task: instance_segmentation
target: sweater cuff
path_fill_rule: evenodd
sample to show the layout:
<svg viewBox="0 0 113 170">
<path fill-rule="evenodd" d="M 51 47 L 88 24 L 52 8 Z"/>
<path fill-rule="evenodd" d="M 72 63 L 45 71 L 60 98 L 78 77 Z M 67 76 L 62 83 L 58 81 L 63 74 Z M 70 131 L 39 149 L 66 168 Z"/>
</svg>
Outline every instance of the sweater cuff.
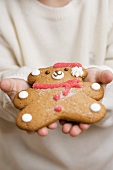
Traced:
<svg viewBox="0 0 113 170">
<path fill-rule="evenodd" d="M 1 79 L 10 78 L 15 78 L 22 79 L 26 81 L 27 81 L 27 78 L 30 73 L 31 72 L 35 69 L 31 68 L 30 68 L 26 66 L 22 67 L 19 68 L 19 69 L 6 72 L 3 74 L 2 73 Z"/>
</svg>

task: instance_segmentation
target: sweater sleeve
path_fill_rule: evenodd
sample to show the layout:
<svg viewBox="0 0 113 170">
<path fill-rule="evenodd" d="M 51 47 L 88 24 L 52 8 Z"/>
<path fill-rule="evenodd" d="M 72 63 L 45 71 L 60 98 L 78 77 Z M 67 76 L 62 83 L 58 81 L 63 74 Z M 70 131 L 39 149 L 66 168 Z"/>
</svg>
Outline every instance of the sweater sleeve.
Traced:
<svg viewBox="0 0 113 170">
<path fill-rule="evenodd" d="M 1 34 L 0 36 L 0 80 L 6 78 L 17 78 L 27 80 L 27 76 L 31 71 L 31 69 L 27 67 L 24 66 L 24 67 L 19 64 L 16 56 L 14 52 L 10 47 Z M 10 122 L 15 122 L 15 118 L 18 111 L 13 105 L 13 104 L 9 98 L 5 93 L 0 90 L 0 118 Z"/>
<path fill-rule="evenodd" d="M 113 1 L 111 0 L 109 0 L 109 14 L 110 28 L 108 32 L 107 47 L 106 54 L 105 58 L 104 65 L 103 65 L 99 68 L 106 70 L 110 70 L 113 74 Z M 103 100 L 102 101 L 103 104 L 105 105 L 107 112 L 106 116 L 99 122 L 95 124 L 98 126 L 103 127 L 108 127 L 113 125 L 113 81 L 107 85 L 106 88 Z"/>
<path fill-rule="evenodd" d="M 109 16 L 108 17 L 109 19 L 108 30 L 107 45 L 107 49 L 105 58 L 104 65 L 106 65 L 112 68 L 113 68 L 113 0 L 109 0 L 109 7 L 108 12 L 109 10 Z"/>
</svg>

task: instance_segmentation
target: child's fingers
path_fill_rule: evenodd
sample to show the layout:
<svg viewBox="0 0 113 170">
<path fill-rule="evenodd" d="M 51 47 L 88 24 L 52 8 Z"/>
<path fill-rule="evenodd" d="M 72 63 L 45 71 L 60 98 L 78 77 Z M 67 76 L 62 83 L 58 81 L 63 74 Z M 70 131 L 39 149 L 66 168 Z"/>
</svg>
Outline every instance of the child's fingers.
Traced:
<svg viewBox="0 0 113 170">
<path fill-rule="evenodd" d="M 44 127 L 38 130 L 37 133 L 41 136 L 43 137 L 48 135 L 48 128 L 52 130 L 57 128 L 57 123 L 56 122 L 51 124 L 47 127 L 49 128 L 45 127 Z M 28 134 L 34 134 L 36 132 L 34 131 L 27 131 Z"/>
<path fill-rule="evenodd" d="M 16 93 L 15 82 L 13 79 L 3 79 L 0 84 L 1 90 L 5 92 L 6 94 L 7 92 L 7 94 L 11 99 L 12 101 Z"/>
<path fill-rule="evenodd" d="M 57 128 L 57 123 L 55 122 L 51 124 L 47 127 L 52 130 L 53 130 Z"/>
<path fill-rule="evenodd" d="M 48 128 L 46 127 L 39 129 L 37 132 L 39 135 L 43 137 L 48 135 Z"/>
<path fill-rule="evenodd" d="M 72 137 L 78 136 L 79 135 L 84 131 L 88 129 L 91 125 L 86 124 L 82 124 L 80 123 L 79 125 L 75 125 L 71 127 L 70 132 L 69 132 Z"/>
<path fill-rule="evenodd" d="M 83 124 L 81 122 L 79 126 L 82 131 L 84 131 L 88 129 L 91 125 L 89 124 Z"/>
<path fill-rule="evenodd" d="M 50 128 L 52 130 L 57 128 L 57 123 L 56 122 L 51 124 L 47 127 L 44 127 L 38 130 L 37 133 L 41 136 L 43 137 L 48 135 L 49 131 Z M 48 128 L 49 128 L 49 129 L 48 130 Z"/>
<path fill-rule="evenodd" d="M 88 129 L 91 125 L 87 124 L 81 124 L 83 123 L 77 124 L 75 124 L 75 125 L 71 123 L 65 123 L 64 125 L 63 123 L 62 129 L 63 133 L 68 134 L 69 134 L 73 137 L 77 136 L 78 135 L 82 132 Z"/>
<path fill-rule="evenodd" d="M 74 125 L 70 123 L 65 123 L 62 128 L 62 132 L 66 134 L 70 134 L 73 138 L 74 137 L 78 135 L 82 132 L 81 127 L 80 129 L 79 125 L 74 124 L 76 125 Z"/>
<path fill-rule="evenodd" d="M 72 126 L 72 128 L 70 130 L 69 134 L 73 137 L 80 135 L 82 131 L 78 125 L 76 125 Z"/>
<path fill-rule="evenodd" d="M 68 134 L 70 131 L 72 127 L 72 124 L 70 123 L 65 123 L 62 127 L 62 132 L 66 134 Z"/>
<path fill-rule="evenodd" d="M 11 79 L 4 79 L 2 80 L 1 80 L 0 84 L 1 90 L 2 90 L 7 93 L 11 92 L 12 91 L 14 87 L 14 82 L 13 84 Z"/>
<path fill-rule="evenodd" d="M 91 68 L 87 69 L 88 73 L 87 78 L 86 76 L 85 81 L 96 82 L 104 84 L 108 84 L 109 83 L 113 80 L 113 73 L 111 71 L 107 70 L 103 70 L 96 68 Z"/>
<path fill-rule="evenodd" d="M 111 82 L 113 79 L 113 73 L 111 71 L 107 70 L 99 71 L 101 70 L 97 71 L 96 76 L 96 82 L 99 82 L 103 84 L 107 84 Z"/>
</svg>

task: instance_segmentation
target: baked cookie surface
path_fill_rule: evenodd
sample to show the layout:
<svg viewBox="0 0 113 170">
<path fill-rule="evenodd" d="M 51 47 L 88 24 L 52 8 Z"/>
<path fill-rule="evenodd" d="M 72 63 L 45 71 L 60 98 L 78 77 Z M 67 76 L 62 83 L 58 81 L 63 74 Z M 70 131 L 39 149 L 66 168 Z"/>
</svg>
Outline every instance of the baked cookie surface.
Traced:
<svg viewBox="0 0 113 170">
<path fill-rule="evenodd" d="M 87 75 L 87 71 L 84 69 L 80 63 L 57 63 L 52 66 L 46 68 L 42 68 L 34 70 L 33 72 L 29 74 L 28 79 L 29 83 L 32 87 L 20 92 L 16 95 L 14 100 L 14 104 L 16 108 L 21 109 L 17 116 L 16 123 L 19 128 L 25 130 L 32 131 L 36 131 L 43 127 L 48 125 L 56 121 L 61 119 L 69 121 L 85 123 L 92 124 L 90 123 L 95 123 L 101 120 L 106 114 L 106 110 L 103 104 L 98 100 L 101 100 L 104 94 L 104 90 L 102 86 L 98 83 L 86 82 L 83 81 Z"/>
</svg>

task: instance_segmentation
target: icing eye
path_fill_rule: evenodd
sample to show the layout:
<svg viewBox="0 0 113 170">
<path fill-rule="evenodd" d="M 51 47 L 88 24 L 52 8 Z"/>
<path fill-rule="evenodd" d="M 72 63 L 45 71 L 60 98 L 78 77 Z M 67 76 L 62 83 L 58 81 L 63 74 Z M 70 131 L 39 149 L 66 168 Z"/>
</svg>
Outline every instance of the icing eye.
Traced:
<svg viewBox="0 0 113 170">
<path fill-rule="evenodd" d="M 64 73 L 61 71 L 57 70 L 52 74 L 52 78 L 55 79 L 62 79 L 64 77 Z"/>
<path fill-rule="evenodd" d="M 28 92 L 26 91 L 21 91 L 19 94 L 19 98 L 23 99 L 28 97 Z"/>
<path fill-rule="evenodd" d="M 68 71 L 70 69 L 66 67 L 65 69 L 64 67 L 64 71 Z"/>
<path fill-rule="evenodd" d="M 51 71 L 47 70 L 45 72 L 46 75 L 50 74 L 50 72 Z"/>
<path fill-rule="evenodd" d="M 22 120 L 25 122 L 30 122 L 32 119 L 32 115 L 27 113 L 22 115 Z"/>
<path fill-rule="evenodd" d="M 82 67 L 73 67 L 71 72 L 72 76 L 76 76 L 77 77 L 81 76 L 82 78 L 83 72 Z"/>
<path fill-rule="evenodd" d="M 39 69 L 35 69 L 34 72 L 33 70 L 31 74 L 34 76 L 36 76 L 40 75 L 40 70 Z"/>
</svg>

